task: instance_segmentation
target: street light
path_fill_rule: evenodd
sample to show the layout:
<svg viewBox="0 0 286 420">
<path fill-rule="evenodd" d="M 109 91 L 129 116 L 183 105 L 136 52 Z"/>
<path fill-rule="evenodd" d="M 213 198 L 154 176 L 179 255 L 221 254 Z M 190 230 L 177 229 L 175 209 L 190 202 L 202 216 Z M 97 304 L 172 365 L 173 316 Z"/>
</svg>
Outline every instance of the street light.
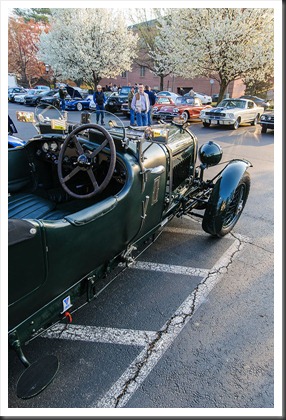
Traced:
<svg viewBox="0 0 286 420">
<path fill-rule="evenodd" d="M 45 64 L 45 68 L 47 76 L 49 74 L 50 66 L 49 64 Z M 50 79 L 48 76 L 48 80 L 49 86 L 50 88 Z"/>
<path fill-rule="evenodd" d="M 211 92 L 210 96 L 212 96 L 212 92 L 214 81 L 213 79 L 210 79 L 211 88 Z"/>
</svg>

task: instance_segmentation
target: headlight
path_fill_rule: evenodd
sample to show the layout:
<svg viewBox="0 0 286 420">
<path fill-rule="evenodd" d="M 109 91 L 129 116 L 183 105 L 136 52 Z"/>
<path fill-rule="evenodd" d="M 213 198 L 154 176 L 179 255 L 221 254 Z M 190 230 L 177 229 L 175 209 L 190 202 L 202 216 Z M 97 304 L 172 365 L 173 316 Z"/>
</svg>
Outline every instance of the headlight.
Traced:
<svg viewBox="0 0 286 420">
<path fill-rule="evenodd" d="M 157 112 L 158 108 L 156 107 L 154 107 L 153 110 L 153 112 Z"/>
<path fill-rule="evenodd" d="M 266 120 L 266 116 L 262 115 L 261 118 L 262 121 Z"/>
<path fill-rule="evenodd" d="M 174 108 L 173 111 L 173 113 L 178 113 L 179 111 L 179 109 L 178 108 Z"/>
<path fill-rule="evenodd" d="M 226 113 L 226 117 L 231 118 L 229 119 L 234 119 L 234 114 L 232 113 L 228 113 L 227 115 Z"/>
</svg>

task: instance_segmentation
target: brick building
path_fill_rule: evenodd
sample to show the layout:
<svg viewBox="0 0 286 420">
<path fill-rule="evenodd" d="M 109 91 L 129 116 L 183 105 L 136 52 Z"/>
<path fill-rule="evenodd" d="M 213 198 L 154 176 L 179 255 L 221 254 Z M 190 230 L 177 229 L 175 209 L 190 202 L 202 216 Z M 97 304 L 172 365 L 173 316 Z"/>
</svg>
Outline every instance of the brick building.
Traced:
<svg viewBox="0 0 286 420">
<path fill-rule="evenodd" d="M 198 77 L 191 79 L 187 79 L 170 75 L 164 78 L 164 90 L 168 90 L 173 92 L 180 93 L 180 88 L 184 88 L 184 93 L 187 93 L 192 86 L 196 92 L 203 93 L 210 95 L 217 94 L 219 93 L 219 85 L 217 81 L 213 80 L 214 84 L 211 84 L 209 79 L 205 77 Z M 101 79 L 100 84 L 103 86 L 107 85 L 111 82 L 118 86 L 122 86 L 130 84 L 140 83 L 151 86 L 152 89 L 160 89 L 160 78 L 156 76 L 146 67 L 134 64 L 131 72 L 125 72 L 121 75 L 114 78 L 105 78 Z M 238 97 L 244 94 L 245 86 L 241 80 L 237 80 L 230 83 L 227 89 L 226 93 L 228 93 L 230 97 Z"/>
</svg>

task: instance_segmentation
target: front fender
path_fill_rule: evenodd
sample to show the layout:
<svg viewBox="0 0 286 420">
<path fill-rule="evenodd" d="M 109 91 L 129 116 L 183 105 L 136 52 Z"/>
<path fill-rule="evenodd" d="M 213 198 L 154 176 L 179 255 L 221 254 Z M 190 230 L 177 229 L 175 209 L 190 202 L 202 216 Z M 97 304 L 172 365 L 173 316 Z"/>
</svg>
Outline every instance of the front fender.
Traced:
<svg viewBox="0 0 286 420">
<path fill-rule="evenodd" d="M 227 207 L 227 204 L 231 201 L 236 190 L 242 178 L 246 172 L 248 167 L 254 166 L 247 160 L 232 160 L 221 172 L 210 196 L 204 216 L 203 223 L 203 229 L 210 233 L 215 235 L 222 226 L 216 226 L 222 224 L 223 217 Z"/>
</svg>

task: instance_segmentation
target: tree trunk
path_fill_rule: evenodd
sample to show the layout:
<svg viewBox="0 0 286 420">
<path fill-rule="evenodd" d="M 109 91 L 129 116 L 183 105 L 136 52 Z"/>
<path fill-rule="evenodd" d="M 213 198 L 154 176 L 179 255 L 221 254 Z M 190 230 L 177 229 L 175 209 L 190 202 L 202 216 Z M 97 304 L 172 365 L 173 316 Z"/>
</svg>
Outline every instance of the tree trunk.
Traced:
<svg viewBox="0 0 286 420">
<path fill-rule="evenodd" d="M 94 89 L 94 91 L 96 91 L 98 83 L 99 83 L 100 79 L 98 75 L 99 74 L 96 74 L 94 70 L 92 71 L 93 75 Z"/>
<path fill-rule="evenodd" d="M 220 103 L 224 97 L 225 92 L 230 82 L 225 80 L 221 80 L 218 101 L 217 103 Z"/>
<path fill-rule="evenodd" d="M 164 76 L 160 76 L 160 91 L 163 91 L 164 89 Z"/>
</svg>

